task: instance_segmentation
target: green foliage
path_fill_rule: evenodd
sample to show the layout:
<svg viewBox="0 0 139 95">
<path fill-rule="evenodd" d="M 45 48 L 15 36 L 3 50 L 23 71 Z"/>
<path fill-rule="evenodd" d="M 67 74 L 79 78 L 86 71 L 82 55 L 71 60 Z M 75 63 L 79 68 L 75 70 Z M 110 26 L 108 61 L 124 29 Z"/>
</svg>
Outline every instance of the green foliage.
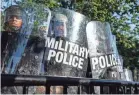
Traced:
<svg viewBox="0 0 139 95">
<path fill-rule="evenodd" d="M 33 29 L 32 33 L 34 34 L 31 34 L 35 36 L 36 34 L 38 36 L 40 34 L 38 30 L 39 26 L 43 24 L 43 22 L 47 21 L 48 13 L 48 11 L 45 11 L 44 8 L 48 8 L 43 4 L 39 3 L 36 3 L 31 0 L 28 0 L 23 2 L 19 5 L 22 6 L 24 8 L 27 14 L 27 18 L 28 16 L 27 20 L 32 20 L 30 19 L 34 18 L 33 21 L 29 21 L 32 22 L 33 22 Z"/>
<path fill-rule="evenodd" d="M 43 4 L 48 7 L 50 8 L 59 7 L 59 1 L 61 0 L 33 0 L 34 3 L 35 1 L 38 5 L 39 2 L 39 4 Z"/>
</svg>

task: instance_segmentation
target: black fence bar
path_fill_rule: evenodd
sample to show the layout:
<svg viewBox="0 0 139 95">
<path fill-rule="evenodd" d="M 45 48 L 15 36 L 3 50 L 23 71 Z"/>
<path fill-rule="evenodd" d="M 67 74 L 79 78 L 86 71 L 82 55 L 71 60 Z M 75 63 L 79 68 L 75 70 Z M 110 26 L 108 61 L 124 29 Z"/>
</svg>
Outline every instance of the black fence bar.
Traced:
<svg viewBox="0 0 139 95">
<path fill-rule="evenodd" d="M 50 88 L 51 86 L 50 85 L 46 85 L 45 90 L 45 94 L 50 94 Z"/>
<path fill-rule="evenodd" d="M 125 90 L 124 92 L 124 86 L 122 85 L 123 86 L 119 86 L 119 94 L 124 94 Z"/>
<path fill-rule="evenodd" d="M 86 87 L 86 92 L 87 94 L 91 94 L 93 93 L 89 90 L 92 89 L 93 92 L 93 88 L 91 86 L 87 86 L 89 87 Z"/>
<path fill-rule="evenodd" d="M 38 85 L 36 86 L 48 84 L 49 85 L 65 85 L 65 84 L 73 86 L 82 85 L 93 85 L 98 86 L 103 85 L 107 86 L 105 85 L 135 85 L 139 86 L 139 82 L 124 81 L 116 80 L 108 80 L 100 79 L 84 78 L 71 77 L 67 77 L 51 76 L 38 76 L 32 75 L 34 76 L 30 75 L 19 75 L 5 74 L 1 74 L 1 86 L 14 86 L 12 85 L 16 86 L 20 86 L 24 84 L 25 85 L 31 86 Z"/>
<path fill-rule="evenodd" d="M 103 94 L 104 92 L 103 93 L 104 89 L 103 91 L 104 86 L 102 86 L 104 85 L 100 86 L 100 94 Z"/>
<path fill-rule="evenodd" d="M 120 86 L 120 94 L 125 94 L 125 92 L 124 89 L 125 91 L 124 86 Z"/>
<path fill-rule="evenodd" d="M 80 94 L 80 86 L 78 86 L 78 90 L 77 94 Z"/>
<path fill-rule="evenodd" d="M 82 94 L 82 85 L 80 85 L 78 86 L 79 92 L 78 94 Z"/>
<path fill-rule="evenodd" d="M 119 94 L 119 91 L 120 87 L 118 86 L 116 86 L 116 94 Z"/>
<path fill-rule="evenodd" d="M 91 86 L 89 85 L 87 89 L 88 89 L 87 92 L 88 94 L 92 94 L 94 91 L 94 89 L 92 85 Z"/>
<path fill-rule="evenodd" d="M 67 90 L 68 86 L 66 84 L 63 89 L 63 91 L 64 89 L 63 94 L 67 94 Z"/>
<path fill-rule="evenodd" d="M 5 74 L 1 74 L 1 86 L 24 86 L 23 90 L 23 94 L 27 94 L 27 87 L 30 86 L 45 86 L 46 88 L 46 94 L 49 94 L 50 92 L 50 86 L 58 86 L 60 85 L 64 87 L 63 93 L 66 94 L 67 92 L 67 86 L 80 86 L 80 87 L 84 86 L 88 86 L 89 88 L 92 87 L 90 88 L 92 89 L 88 89 L 89 94 L 93 92 L 90 91 L 94 90 L 92 88 L 95 86 L 100 86 L 101 90 L 100 92 L 103 94 L 104 92 L 104 87 L 108 87 L 108 93 L 118 94 L 119 93 L 119 89 L 122 85 L 124 88 L 124 89 L 123 93 L 127 94 L 127 88 L 125 87 L 129 87 L 130 89 L 129 93 L 131 93 L 131 87 L 134 87 L 135 90 L 134 93 L 138 94 L 139 90 L 138 87 L 139 89 L 139 82 L 124 81 L 116 80 L 109 80 L 99 79 L 85 78 L 69 77 L 50 76 L 43 76 L 27 75 L 19 75 Z M 116 89 L 114 89 L 112 90 L 112 88 L 114 88 Z M 111 88 L 109 87 L 113 87 Z M 81 87 L 80 90 L 81 91 Z M 81 94 L 81 92 L 79 93 Z"/>
<path fill-rule="evenodd" d="M 138 86 L 139 85 L 135 84 L 135 93 L 138 94 L 139 94 L 139 90 L 138 92 L 139 88 L 138 90 Z"/>
<path fill-rule="evenodd" d="M 128 86 L 129 91 L 129 95 L 131 93 L 132 95 L 132 91 L 131 87 L 133 86 Z"/>
<path fill-rule="evenodd" d="M 28 94 L 28 86 L 23 86 L 23 94 Z"/>
</svg>

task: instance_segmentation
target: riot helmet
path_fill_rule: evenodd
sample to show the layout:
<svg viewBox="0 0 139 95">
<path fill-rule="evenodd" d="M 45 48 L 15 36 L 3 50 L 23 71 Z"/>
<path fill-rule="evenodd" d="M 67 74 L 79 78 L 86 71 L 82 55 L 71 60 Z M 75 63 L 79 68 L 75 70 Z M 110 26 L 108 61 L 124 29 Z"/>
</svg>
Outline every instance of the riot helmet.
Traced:
<svg viewBox="0 0 139 95">
<path fill-rule="evenodd" d="M 4 24 L 4 29 L 8 31 L 18 31 L 20 28 L 21 30 L 21 28 L 23 24 L 23 17 L 25 14 L 25 13 L 21 7 L 17 5 L 13 5 L 9 7 L 4 11 L 5 13 L 5 20 L 4 18 L 5 21 L 4 22 L 5 26 Z"/>
<path fill-rule="evenodd" d="M 55 13 L 57 14 L 54 14 L 53 20 L 54 28 L 54 33 L 55 37 L 66 37 L 67 33 L 67 28 L 66 24 L 68 20 L 66 16 L 62 14 L 59 13 Z"/>
</svg>

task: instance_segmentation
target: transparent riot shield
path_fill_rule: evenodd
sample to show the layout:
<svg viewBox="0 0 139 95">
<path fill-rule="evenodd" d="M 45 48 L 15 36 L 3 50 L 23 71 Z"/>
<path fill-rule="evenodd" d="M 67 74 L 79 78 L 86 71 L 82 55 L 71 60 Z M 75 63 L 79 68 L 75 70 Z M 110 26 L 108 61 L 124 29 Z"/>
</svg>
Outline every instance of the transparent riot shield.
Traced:
<svg viewBox="0 0 139 95">
<path fill-rule="evenodd" d="M 110 57 L 111 56 L 109 55 L 113 53 L 112 48 L 112 41 L 110 28 L 108 24 L 109 23 L 102 23 L 98 21 L 92 21 L 88 23 L 86 28 L 87 36 L 88 46 L 89 52 L 90 62 L 92 70 L 92 77 L 97 79 L 101 77 L 103 77 L 104 72 L 106 71 L 106 67 L 110 67 L 109 61 L 108 57 Z M 106 54 L 107 56 L 105 56 Z M 107 66 L 108 64 L 109 66 Z"/>
<path fill-rule="evenodd" d="M 2 35 L 1 39 L 2 45 L 1 43 L 2 49 L 2 73 L 11 74 L 15 74 L 34 75 L 38 75 L 40 72 L 40 67 L 43 60 L 45 43 L 45 37 L 47 34 L 51 16 L 51 11 L 47 8 L 46 8 L 42 5 L 38 5 L 34 4 L 30 5 L 24 4 L 26 5 L 17 6 L 19 5 L 13 5 L 6 9 L 5 12 L 5 20 L 4 27 L 5 31 L 2 31 Z M 22 93 L 23 89 L 23 87 L 14 87 L 10 89 L 8 88 L 5 89 L 4 93 L 18 94 Z M 29 89 L 29 93 L 35 93 L 35 89 L 34 87 L 30 87 Z M 21 25 L 22 25 L 20 29 L 18 29 L 18 24 L 21 19 Z"/>
<path fill-rule="evenodd" d="M 45 47 L 46 45 L 45 52 L 44 61 L 41 67 L 41 75 L 45 75 L 62 76 L 81 77 L 85 77 L 86 75 L 87 68 L 88 62 L 88 53 L 86 39 L 86 34 L 85 29 L 87 22 L 87 18 L 83 15 L 82 14 L 66 9 L 61 8 L 53 10 L 52 17 L 50 24 L 49 31 L 47 37 Z M 68 93 L 77 93 L 77 87 L 76 89 L 72 88 L 69 88 Z"/>
<path fill-rule="evenodd" d="M 35 18 L 34 16 L 34 26 L 31 34 L 30 35 L 27 45 L 25 49 L 21 60 L 20 59 L 20 63 L 17 67 L 17 69 L 16 73 L 22 74 L 26 74 L 37 75 L 40 73 L 40 68 L 43 60 L 45 44 L 46 36 L 48 32 L 48 29 L 51 17 L 51 13 L 49 9 L 44 7 L 45 6 L 38 6 L 40 7 L 39 9 L 35 9 L 36 7 L 35 5 L 33 8 Z"/>
<path fill-rule="evenodd" d="M 111 30 L 109 23 L 106 22 L 92 21 L 88 23 L 86 28 L 87 38 L 89 53 L 91 68 L 92 74 L 92 78 L 97 79 L 119 79 L 120 76 L 118 70 L 117 65 L 121 64 L 119 62 L 116 44 L 116 42 L 112 35 Z M 95 87 L 95 93 L 101 93 L 98 91 L 100 91 L 99 87 Z M 107 88 L 105 87 L 106 88 L 105 91 L 107 94 Z"/>
</svg>

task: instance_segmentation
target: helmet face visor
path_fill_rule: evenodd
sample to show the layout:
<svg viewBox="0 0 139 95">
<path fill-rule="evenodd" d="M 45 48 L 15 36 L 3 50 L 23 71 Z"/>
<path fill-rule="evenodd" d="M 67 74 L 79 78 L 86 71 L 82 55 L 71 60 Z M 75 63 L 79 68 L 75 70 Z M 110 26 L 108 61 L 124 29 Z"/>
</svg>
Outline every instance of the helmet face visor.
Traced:
<svg viewBox="0 0 139 95">
<path fill-rule="evenodd" d="M 11 28 L 13 30 L 19 30 L 21 28 L 22 24 L 22 20 L 20 16 L 16 16 L 12 15 L 8 17 L 8 22 L 9 28 Z"/>
<path fill-rule="evenodd" d="M 66 27 L 65 25 L 64 27 L 64 22 L 56 21 L 54 21 L 54 27 L 55 37 L 64 37 L 66 34 L 66 29 L 65 31 Z"/>
<path fill-rule="evenodd" d="M 13 15 L 9 15 L 7 18 L 7 22 L 8 21 L 15 19 L 22 20 L 22 16 Z"/>
<path fill-rule="evenodd" d="M 22 21 L 23 15 L 22 17 L 23 12 L 21 8 L 18 6 L 13 6 L 9 7 L 9 8 L 5 10 L 5 22 L 4 20 L 6 29 L 7 30 L 15 31 L 20 29 L 22 25 Z"/>
</svg>

